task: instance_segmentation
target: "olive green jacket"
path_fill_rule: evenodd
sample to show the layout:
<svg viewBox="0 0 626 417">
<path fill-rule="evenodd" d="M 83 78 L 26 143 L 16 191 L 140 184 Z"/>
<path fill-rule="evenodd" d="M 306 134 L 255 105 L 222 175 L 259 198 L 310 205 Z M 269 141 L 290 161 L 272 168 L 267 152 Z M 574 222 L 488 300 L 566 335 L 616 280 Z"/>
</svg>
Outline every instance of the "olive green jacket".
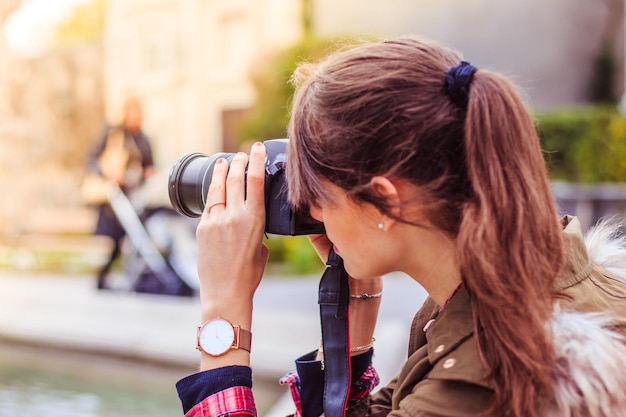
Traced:
<svg viewBox="0 0 626 417">
<path fill-rule="evenodd" d="M 570 258 L 556 284 L 566 297 L 556 304 L 553 324 L 557 357 L 564 368 L 555 371 L 556 397 L 549 416 L 609 416 L 626 415 L 626 394 L 621 393 L 626 382 L 626 348 L 612 328 L 626 335 L 626 327 L 621 320 L 626 318 L 626 279 L 590 260 L 579 223 L 574 217 L 564 217 L 562 221 Z M 403 416 L 422 417 L 449 416 L 481 416 L 493 402 L 493 385 L 486 378 L 487 372 L 480 359 L 474 333 L 470 297 L 462 287 L 441 312 L 432 299 L 428 298 L 413 320 L 409 344 L 408 359 L 396 378 L 365 401 L 349 410 L 349 416 Z M 626 257 L 623 242 L 613 239 L 615 230 L 608 223 L 587 237 L 591 252 L 619 273 L 623 273 L 626 266 Z M 621 387 L 615 399 L 603 389 L 598 392 L 584 392 L 594 377 L 599 381 L 595 388 L 613 384 Z M 590 346 L 594 346 L 596 354 L 574 355 Z M 613 315 L 591 316 L 583 313 L 602 311 Z M 575 375 L 584 375 L 585 381 L 576 380 Z M 575 368 L 582 372 L 571 372 Z"/>
</svg>

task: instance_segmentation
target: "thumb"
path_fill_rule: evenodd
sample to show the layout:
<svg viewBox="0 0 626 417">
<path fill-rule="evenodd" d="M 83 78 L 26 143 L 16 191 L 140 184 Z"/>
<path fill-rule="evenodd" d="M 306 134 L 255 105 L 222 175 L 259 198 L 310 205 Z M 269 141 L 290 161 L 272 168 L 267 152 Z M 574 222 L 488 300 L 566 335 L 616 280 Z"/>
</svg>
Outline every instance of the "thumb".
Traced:
<svg viewBox="0 0 626 417">
<path fill-rule="evenodd" d="M 327 260 L 331 249 L 333 244 L 332 243 L 325 234 L 318 234 L 316 235 L 309 235 L 309 239 L 311 243 L 321 260 L 325 263 Z"/>
</svg>

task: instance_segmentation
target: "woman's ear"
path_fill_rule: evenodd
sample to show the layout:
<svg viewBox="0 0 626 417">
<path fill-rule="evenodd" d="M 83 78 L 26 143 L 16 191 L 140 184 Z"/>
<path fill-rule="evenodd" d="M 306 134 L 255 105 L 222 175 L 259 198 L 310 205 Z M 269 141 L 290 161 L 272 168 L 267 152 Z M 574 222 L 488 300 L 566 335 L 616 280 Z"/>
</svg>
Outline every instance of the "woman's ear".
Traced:
<svg viewBox="0 0 626 417">
<path fill-rule="evenodd" d="M 387 200 L 387 203 L 391 213 L 394 217 L 399 218 L 401 213 L 400 205 L 401 201 L 398 187 L 391 180 L 386 177 L 380 176 L 375 176 L 370 181 L 370 186 L 375 193 Z M 396 220 L 385 215 L 383 215 L 379 228 L 386 230 L 394 224 L 395 224 Z M 383 227 L 380 227 L 382 223 Z"/>
</svg>

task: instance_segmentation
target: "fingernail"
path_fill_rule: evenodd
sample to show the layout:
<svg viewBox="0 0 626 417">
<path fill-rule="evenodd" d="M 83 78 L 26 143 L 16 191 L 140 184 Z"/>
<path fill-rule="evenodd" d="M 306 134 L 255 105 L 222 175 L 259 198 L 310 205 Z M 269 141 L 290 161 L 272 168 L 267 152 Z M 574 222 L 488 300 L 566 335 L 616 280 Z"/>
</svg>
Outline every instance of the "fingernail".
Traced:
<svg viewBox="0 0 626 417">
<path fill-rule="evenodd" d="M 263 143 L 259 141 L 257 142 L 255 142 L 253 146 L 257 147 L 262 146 L 263 146 Z"/>
<path fill-rule="evenodd" d="M 215 163 L 216 165 L 221 164 L 226 160 L 222 158 L 218 158 Z"/>
</svg>

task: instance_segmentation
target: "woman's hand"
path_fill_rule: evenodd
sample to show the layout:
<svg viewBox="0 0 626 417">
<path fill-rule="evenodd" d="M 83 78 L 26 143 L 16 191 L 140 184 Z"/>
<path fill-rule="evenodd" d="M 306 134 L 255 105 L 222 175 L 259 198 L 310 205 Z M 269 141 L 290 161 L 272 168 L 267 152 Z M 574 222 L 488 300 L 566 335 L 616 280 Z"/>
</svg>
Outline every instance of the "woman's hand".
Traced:
<svg viewBox="0 0 626 417">
<path fill-rule="evenodd" d="M 261 280 L 269 253 L 268 249 L 262 242 L 265 225 L 265 200 L 264 196 L 265 164 L 265 148 L 261 142 L 252 146 L 249 158 L 245 153 L 236 154 L 229 167 L 226 160 L 220 158 L 216 161 L 207 197 L 206 206 L 196 232 L 198 244 L 198 269 L 200 281 L 200 294 L 203 322 L 219 316 L 247 330 L 251 330 L 253 296 Z M 229 364 L 242 363 L 233 357 L 241 355 L 240 360 L 249 361 L 249 356 L 246 351 L 238 350 L 217 358 L 203 356 L 203 369 Z"/>
<path fill-rule="evenodd" d="M 333 245 L 332 243 L 325 234 L 317 234 L 315 235 L 309 235 L 308 237 L 310 242 L 320 258 L 325 264 L 327 260 L 331 249 Z"/>
<path fill-rule="evenodd" d="M 360 297 L 362 298 L 351 297 L 350 317 L 349 321 L 350 325 L 350 337 L 351 355 L 356 355 L 364 352 L 372 346 L 374 332 L 383 289 L 383 281 L 382 277 L 375 277 L 368 279 L 356 279 L 349 277 L 351 296 L 362 296 L 366 294 L 371 297 Z M 322 234 L 308 236 L 310 241 L 317 253 L 324 263 L 326 262 L 331 249 L 333 245 L 326 235 Z M 318 359 L 322 359 L 322 355 L 318 353 Z"/>
</svg>

